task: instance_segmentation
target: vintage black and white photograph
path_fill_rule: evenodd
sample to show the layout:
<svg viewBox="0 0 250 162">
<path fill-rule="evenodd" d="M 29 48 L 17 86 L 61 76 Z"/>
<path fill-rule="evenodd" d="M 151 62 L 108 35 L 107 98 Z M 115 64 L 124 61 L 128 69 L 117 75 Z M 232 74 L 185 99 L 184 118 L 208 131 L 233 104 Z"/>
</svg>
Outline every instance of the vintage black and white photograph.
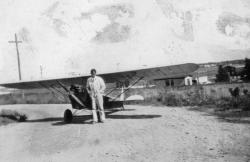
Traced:
<svg viewBox="0 0 250 162">
<path fill-rule="evenodd" d="M 0 162 L 6 162 L 250 162 L 250 0 L 0 0 Z"/>
</svg>

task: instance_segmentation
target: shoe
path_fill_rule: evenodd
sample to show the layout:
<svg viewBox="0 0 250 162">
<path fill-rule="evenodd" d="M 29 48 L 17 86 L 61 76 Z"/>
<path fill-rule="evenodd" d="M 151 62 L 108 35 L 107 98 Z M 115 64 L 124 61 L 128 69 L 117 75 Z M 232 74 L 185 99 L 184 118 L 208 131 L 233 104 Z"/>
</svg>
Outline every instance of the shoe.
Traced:
<svg viewBox="0 0 250 162">
<path fill-rule="evenodd" d="M 100 123 L 104 123 L 104 120 L 101 120 Z"/>
<path fill-rule="evenodd" d="M 92 121 L 92 124 L 97 124 L 97 122 L 96 121 Z"/>
</svg>

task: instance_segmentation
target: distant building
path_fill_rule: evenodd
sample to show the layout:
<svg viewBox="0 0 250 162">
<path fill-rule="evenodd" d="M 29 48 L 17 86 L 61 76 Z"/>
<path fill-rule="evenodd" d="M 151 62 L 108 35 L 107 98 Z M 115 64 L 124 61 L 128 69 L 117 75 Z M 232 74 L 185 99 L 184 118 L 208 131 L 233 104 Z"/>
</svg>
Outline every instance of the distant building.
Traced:
<svg viewBox="0 0 250 162">
<path fill-rule="evenodd" d="M 221 63 L 201 64 L 199 68 L 196 71 L 192 73 L 193 79 L 194 80 L 195 80 L 197 84 L 212 84 L 216 82 L 216 76 L 218 72 L 218 65 L 222 64 L 224 69 L 227 71 L 230 76 L 230 82 L 237 82 L 241 80 L 244 68 L 244 64 L 242 64 L 237 62 L 233 63 L 229 62 L 225 62 Z"/>
<path fill-rule="evenodd" d="M 196 84 L 210 84 L 215 83 L 216 75 L 218 71 L 218 67 L 214 64 L 209 65 L 211 66 L 207 65 L 205 65 L 198 67 L 200 68 L 196 70 L 196 71 L 192 73 L 193 79 L 194 80 L 196 81 Z"/>
<path fill-rule="evenodd" d="M 199 76 L 194 78 L 195 81 L 196 79 L 197 84 L 211 84 L 215 82 L 215 79 L 211 79 L 211 77 L 209 78 L 210 77 L 203 75 L 205 76 Z"/>
<path fill-rule="evenodd" d="M 184 79 L 184 84 L 185 86 L 192 85 L 193 85 L 193 78 L 190 74 L 190 76 L 186 76 Z"/>
<path fill-rule="evenodd" d="M 228 73 L 230 77 L 230 82 L 237 82 L 241 81 L 242 77 L 244 77 L 243 74 L 244 76 L 243 72 L 244 74 L 244 67 L 246 66 L 242 65 L 236 64 L 233 65 L 232 64 L 224 66 L 224 68 Z"/>
<path fill-rule="evenodd" d="M 155 81 L 156 85 L 159 86 L 173 87 L 184 86 L 188 86 L 193 85 L 193 77 L 191 75 L 187 75 L 187 76 L 172 78 L 167 78 L 163 80 Z"/>
</svg>

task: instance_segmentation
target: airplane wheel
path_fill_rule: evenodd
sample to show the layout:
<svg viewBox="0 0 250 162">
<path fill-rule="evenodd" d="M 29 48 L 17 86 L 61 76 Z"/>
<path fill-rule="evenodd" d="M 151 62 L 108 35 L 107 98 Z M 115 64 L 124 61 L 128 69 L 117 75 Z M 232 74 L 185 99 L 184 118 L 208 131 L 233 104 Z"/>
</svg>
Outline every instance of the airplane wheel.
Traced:
<svg viewBox="0 0 250 162">
<path fill-rule="evenodd" d="M 73 119 L 73 115 L 71 111 L 72 110 L 67 109 L 66 111 L 65 109 L 64 116 L 64 122 L 66 123 L 70 123 Z"/>
</svg>

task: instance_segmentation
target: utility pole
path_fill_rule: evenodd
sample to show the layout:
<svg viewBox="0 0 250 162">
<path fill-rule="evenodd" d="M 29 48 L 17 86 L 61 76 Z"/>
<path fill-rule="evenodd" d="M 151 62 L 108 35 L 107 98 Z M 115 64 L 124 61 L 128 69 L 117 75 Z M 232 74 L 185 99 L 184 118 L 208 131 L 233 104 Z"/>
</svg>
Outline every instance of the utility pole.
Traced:
<svg viewBox="0 0 250 162">
<path fill-rule="evenodd" d="M 20 59 L 18 47 L 18 43 L 22 43 L 22 41 L 18 41 L 16 32 L 15 34 L 15 40 L 13 41 L 9 41 L 9 43 L 15 43 L 16 45 L 17 56 L 18 66 L 19 78 L 20 82 L 22 80 L 21 73 L 21 68 Z"/>
</svg>

